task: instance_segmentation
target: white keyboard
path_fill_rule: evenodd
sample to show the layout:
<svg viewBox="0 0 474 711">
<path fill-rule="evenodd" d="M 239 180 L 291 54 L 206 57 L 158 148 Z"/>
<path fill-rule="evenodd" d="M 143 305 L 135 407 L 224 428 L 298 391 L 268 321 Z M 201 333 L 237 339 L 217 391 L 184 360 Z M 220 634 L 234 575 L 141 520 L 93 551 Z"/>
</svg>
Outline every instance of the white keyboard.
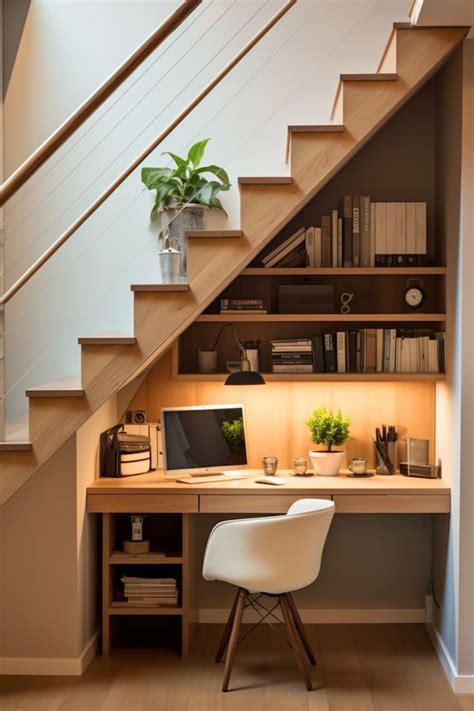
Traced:
<svg viewBox="0 0 474 711">
<path fill-rule="evenodd" d="M 238 473 L 231 473 L 227 474 L 221 474 L 205 476 L 185 477 L 176 480 L 181 483 L 192 484 L 204 484 L 218 482 L 229 481 L 248 478 L 248 474 Z"/>
</svg>

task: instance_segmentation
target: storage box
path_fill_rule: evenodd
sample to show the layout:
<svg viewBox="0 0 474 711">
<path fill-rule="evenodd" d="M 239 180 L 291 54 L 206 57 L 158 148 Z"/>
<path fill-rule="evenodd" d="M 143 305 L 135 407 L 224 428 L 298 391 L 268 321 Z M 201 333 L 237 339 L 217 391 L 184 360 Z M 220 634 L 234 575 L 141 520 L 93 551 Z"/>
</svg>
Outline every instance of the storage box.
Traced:
<svg viewBox="0 0 474 711">
<path fill-rule="evenodd" d="M 279 312 L 283 314 L 298 313 L 334 313 L 334 289 L 333 285 L 280 285 L 279 290 Z"/>
</svg>

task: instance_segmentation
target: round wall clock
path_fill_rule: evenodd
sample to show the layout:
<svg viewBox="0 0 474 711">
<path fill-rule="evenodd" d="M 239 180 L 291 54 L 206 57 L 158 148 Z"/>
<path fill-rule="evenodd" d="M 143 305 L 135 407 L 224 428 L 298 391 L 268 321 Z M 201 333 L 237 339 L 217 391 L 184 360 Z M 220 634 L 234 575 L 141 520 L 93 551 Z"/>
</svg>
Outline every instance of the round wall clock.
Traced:
<svg viewBox="0 0 474 711">
<path fill-rule="evenodd" d="M 413 279 L 407 281 L 407 286 L 404 294 L 404 298 L 406 305 L 409 308 L 415 310 L 419 308 L 424 304 L 425 300 L 425 293 L 422 287 L 423 283 L 421 279 Z"/>
</svg>

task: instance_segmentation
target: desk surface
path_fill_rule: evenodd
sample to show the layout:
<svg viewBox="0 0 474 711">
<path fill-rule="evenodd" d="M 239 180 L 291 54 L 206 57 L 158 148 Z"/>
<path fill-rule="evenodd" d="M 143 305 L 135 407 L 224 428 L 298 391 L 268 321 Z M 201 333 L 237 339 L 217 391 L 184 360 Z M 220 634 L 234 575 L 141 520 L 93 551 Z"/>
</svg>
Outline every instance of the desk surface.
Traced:
<svg viewBox="0 0 474 711">
<path fill-rule="evenodd" d="M 278 471 L 278 476 L 287 478 L 287 482 L 281 486 L 255 483 L 254 479 L 263 475 L 261 470 L 246 470 L 250 478 L 225 482 L 186 484 L 166 479 L 162 474 L 156 472 L 123 478 L 104 478 L 98 479 L 88 487 L 87 492 L 89 496 L 108 494 L 182 494 L 202 495 L 206 494 L 225 495 L 292 495 L 305 496 L 344 494 L 350 495 L 359 494 L 391 494 L 408 495 L 412 494 L 435 495 L 450 495 L 450 486 L 444 479 L 424 479 L 408 477 L 402 475 L 380 476 L 369 478 L 349 478 L 344 471 L 338 477 L 324 477 L 320 476 L 304 477 L 291 476 L 289 470 Z"/>
</svg>

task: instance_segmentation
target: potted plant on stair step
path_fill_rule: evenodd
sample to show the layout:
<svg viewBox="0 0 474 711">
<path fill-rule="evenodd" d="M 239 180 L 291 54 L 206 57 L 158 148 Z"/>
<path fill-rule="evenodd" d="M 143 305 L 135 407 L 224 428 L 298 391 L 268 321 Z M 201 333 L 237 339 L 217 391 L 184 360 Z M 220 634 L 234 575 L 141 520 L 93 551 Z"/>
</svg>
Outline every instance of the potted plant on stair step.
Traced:
<svg viewBox="0 0 474 711">
<path fill-rule="evenodd" d="M 170 248 L 180 251 L 180 276 L 186 276 L 186 232 L 206 229 L 206 211 L 214 208 L 224 210 L 218 196 L 219 192 L 229 190 L 231 185 L 226 170 L 216 165 L 200 165 L 209 139 L 205 139 L 194 144 L 189 150 L 186 159 L 170 152 L 161 154 L 170 156 L 176 167 L 144 167 L 141 172 L 141 180 L 149 190 L 157 191 L 150 217 L 153 221 L 159 214 L 161 218 L 160 236 L 168 236 Z M 206 174 L 212 176 L 212 180 L 207 178 Z"/>
<path fill-rule="evenodd" d="M 349 437 L 350 420 L 342 415 L 339 409 L 335 414 L 324 407 L 315 410 L 305 423 L 311 432 L 312 441 L 317 445 L 321 444 L 325 446 L 325 450 L 312 450 L 309 453 L 315 473 L 324 476 L 338 476 L 344 457 L 344 451 L 333 450 L 333 446 L 341 446 L 346 442 Z"/>
</svg>

